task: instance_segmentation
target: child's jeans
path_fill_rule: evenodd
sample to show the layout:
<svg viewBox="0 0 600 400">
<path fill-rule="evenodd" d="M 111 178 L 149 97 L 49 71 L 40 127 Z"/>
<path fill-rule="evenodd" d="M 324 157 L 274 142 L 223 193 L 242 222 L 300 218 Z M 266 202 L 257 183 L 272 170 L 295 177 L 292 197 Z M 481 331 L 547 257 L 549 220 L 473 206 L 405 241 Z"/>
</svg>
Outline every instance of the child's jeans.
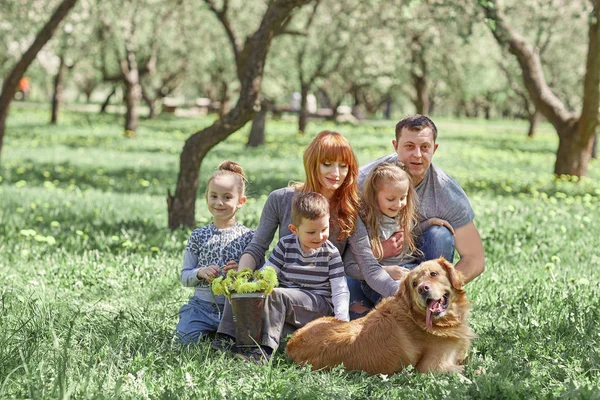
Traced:
<svg viewBox="0 0 600 400">
<path fill-rule="evenodd" d="M 189 344 L 196 342 L 200 337 L 212 332 L 216 332 L 220 322 L 220 314 L 219 310 L 223 311 L 224 305 L 216 305 L 215 303 L 202 300 L 195 296 L 192 296 L 187 304 L 184 304 L 179 311 L 179 321 L 176 328 L 177 339 L 180 343 Z"/>
</svg>

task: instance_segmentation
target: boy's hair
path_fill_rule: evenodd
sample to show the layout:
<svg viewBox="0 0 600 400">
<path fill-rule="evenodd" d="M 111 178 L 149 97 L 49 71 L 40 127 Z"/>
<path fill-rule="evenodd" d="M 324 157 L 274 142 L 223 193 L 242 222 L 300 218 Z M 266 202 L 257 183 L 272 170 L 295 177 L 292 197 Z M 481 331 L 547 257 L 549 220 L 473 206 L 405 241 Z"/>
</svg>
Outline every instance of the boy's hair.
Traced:
<svg viewBox="0 0 600 400">
<path fill-rule="evenodd" d="M 404 246 L 401 254 L 411 254 L 420 253 L 415 244 L 414 235 L 414 230 L 418 227 L 417 210 L 417 199 L 415 190 L 412 184 L 410 175 L 405 170 L 403 164 L 399 163 L 398 164 L 385 162 L 376 166 L 369 174 L 364 183 L 360 215 L 368 230 L 370 235 L 371 248 L 375 257 L 380 261 L 383 257 L 383 250 L 379 236 L 380 219 L 382 215 L 378 205 L 377 195 L 384 183 L 391 181 L 404 182 L 408 185 L 407 200 L 407 204 L 399 213 L 396 220 L 404 233 Z"/>
<path fill-rule="evenodd" d="M 247 179 L 243 169 L 240 164 L 229 160 L 226 160 L 220 163 L 216 171 L 212 174 L 207 183 L 206 188 L 205 197 L 208 198 L 208 193 L 210 182 L 215 178 L 219 176 L 232 176 L 236 181 L 240 190 L 240 197 L 245 196 L 246 190 L 246 185 Z"/>
<path fill-rule="evenodd" d="M 300 192 L 294 196 L 292 200 L 291 223 L 297 227 L 301 224 L 303 219 L 315 220 L 329 214 L 329 202 L 326 197 L 319 193 L 315 192 Z"/>
<path fill-rule="evenodd" d="M 412 131 L 421 131 L 426 128 L 430 128 L 433 134 L 434 142 L 435 143 L 438 135 L 437 128 L 432 120 L 426 116 L 418 114 L 414 114 L 406 117 L 399 122 L 396 126 L 395 130 L 396 136 L 396 140 L 399 141 L 400 139 L 402 129 L 406 128 L 407 130 Z"/>
</svg>

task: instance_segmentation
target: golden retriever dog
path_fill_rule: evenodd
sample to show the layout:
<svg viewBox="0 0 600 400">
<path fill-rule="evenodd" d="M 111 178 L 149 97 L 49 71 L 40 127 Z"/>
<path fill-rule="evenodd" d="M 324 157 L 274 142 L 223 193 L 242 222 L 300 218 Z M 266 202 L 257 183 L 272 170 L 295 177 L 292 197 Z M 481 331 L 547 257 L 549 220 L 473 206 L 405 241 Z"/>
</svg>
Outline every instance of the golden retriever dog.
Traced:
<svg viewBox="0 0 600 400">
<path fill-rule="evenodd" d="M 287 344 L 286 352 L 298 365 L 310 364 L 313 370 L 326 369 L 342 364 L 348 370 L 361 370 L 371 374 L 393 374 L 410 365 L 420 372 L 458 372 L 462 370 L 461 362 L 466 356 L 472 341 L 476 336 L 468 325 L 469 304 L 463 286 L 462 276 L 444 257 L 424 262 L 406 275 L 395 295 L 382 300 L 375 308 L 364 317 L 350 322 L 344 322 L 332 317 L 323 317 L 315 320 L 295 332 Z"/>
</svg>

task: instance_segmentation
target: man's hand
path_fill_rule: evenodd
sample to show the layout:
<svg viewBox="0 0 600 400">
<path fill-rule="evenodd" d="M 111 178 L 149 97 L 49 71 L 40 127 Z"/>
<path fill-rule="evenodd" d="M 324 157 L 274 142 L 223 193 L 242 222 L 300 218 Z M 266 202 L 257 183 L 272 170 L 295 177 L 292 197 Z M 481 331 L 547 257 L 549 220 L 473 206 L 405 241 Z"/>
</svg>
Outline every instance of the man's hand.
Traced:
<svg viewBox="0 0 600 400">
<path fill-rule="evenodd" d="M 203 279 L 209 282 L 213 280 L 216 277 L 221 274 L 221 270 L 218 266 L 214 265 L 209 265 L 209 266 L 202 268 L 199 269 L 197 273 L 197 278 L 199 279 Z"/>
<path fill-rule="evenodd" d="M 404 231 L 399 231 L 395 233 L 387 240 L 381 242 L 382 247 L 383 251 L 383 258 L 393 257 L 401 253 L 404 245 Z"/>
<path fill-rule="evenodd" d="M 438 218 L 430 218 L 428 221 L 429 226 L 433 226 L 436 225 L 445 227 L 454 235 L 455 233 L 453 228 L 450 223 L 445 220 Z"/>
</svg>

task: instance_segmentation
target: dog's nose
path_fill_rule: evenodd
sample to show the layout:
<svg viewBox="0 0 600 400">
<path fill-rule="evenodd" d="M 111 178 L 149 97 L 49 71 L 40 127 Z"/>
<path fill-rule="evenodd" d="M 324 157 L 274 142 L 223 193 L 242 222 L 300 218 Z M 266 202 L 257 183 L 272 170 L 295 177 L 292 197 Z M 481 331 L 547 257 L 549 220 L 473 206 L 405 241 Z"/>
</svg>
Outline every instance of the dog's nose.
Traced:
<svg viewBox="0 0 600 400">
<path fill-rule="evenodd" d="M 420 285 L 418 289 L 418 293 L 422 295 L 428 293 L 430 289 L 428 285 Z"/>
</svg>

